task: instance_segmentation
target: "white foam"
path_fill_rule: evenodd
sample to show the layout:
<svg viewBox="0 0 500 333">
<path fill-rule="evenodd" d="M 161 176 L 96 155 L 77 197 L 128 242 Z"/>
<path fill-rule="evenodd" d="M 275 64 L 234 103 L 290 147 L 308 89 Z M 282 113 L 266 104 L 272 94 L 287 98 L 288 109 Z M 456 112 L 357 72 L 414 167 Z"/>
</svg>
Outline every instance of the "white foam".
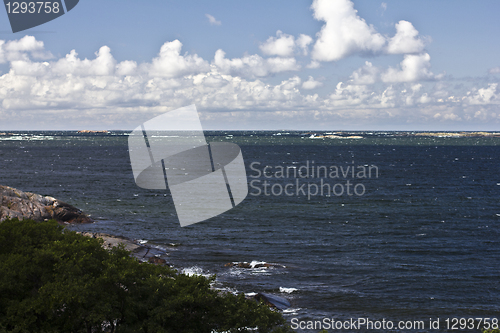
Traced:
<svg viewBox="0 0 500 333">
<path fill-rule="evenodd" d="M 280 292 L 283 293 L 291 293 L 298 290 L 297 288 L 291 288 L 279 287 Z"/>
<path fill-rule="evenodd" d="M 209 277 L 212 275 L 203 272 L 203 269 L 197 266 L 195 266 L 191 267 L 182 269 L 181 273 L 186 275 L 189 276 L 200 276 Z"/>
<path fill-rule="evenodd" d="M 283 310 L 283 314 L 290 315 L 296 315 L 299 313 L 297 312 L 301 310 L 301 308 L 288 308 Z"/>
<path fill-rule="evenodd" d="M 256 265 L 260 264 L 264 265 L 262 264 L 266 264 L 266 262 L 262 261 L 252 261 L 250 264 L 251 268 L 255 268 Z"/>
<path fill-rule="evenodd" d="M 220 288 L 214 287 L 215 290 L 216 288 L 216 290 L 224 292 L 233 294 L 234 295 L 238 295 L 239 293 L 237 289 L 232 288 L 228 287 L 224 287 Z"/>
<path fill-rule="evenodd" d="M 0 137 L 0 141 L 16 141 L 31 140 L 35 141 L 50 140 L 54 140 L 54 137 L 52 136 L 36 135 L 15 135 L 17 136 L 4 137 Z"/>
</svg>

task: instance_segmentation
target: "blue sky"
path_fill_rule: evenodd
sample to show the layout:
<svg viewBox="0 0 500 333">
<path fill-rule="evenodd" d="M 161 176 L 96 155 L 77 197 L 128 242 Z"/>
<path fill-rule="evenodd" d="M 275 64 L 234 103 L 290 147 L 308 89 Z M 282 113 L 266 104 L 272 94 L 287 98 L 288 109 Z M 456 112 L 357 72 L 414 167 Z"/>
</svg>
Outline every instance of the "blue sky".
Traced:
<svg viewBox="0 0 500 333">
<path fill-rule="evenodd" d="M 195 1 L 82 0 L 72 11 L 46 24 L 15 34 L 11 32 L 5 9 L 0 11 L 0 129 L 132 129 L 142 122 L 164 112 L 192 104 L 197 106 L 205 129 L 270 129 L 383 130 L 500 130 L 500 52 L 498 15 L 500 8 L 499 1 L 388 1 L 358 0 Z"/>
</svg>

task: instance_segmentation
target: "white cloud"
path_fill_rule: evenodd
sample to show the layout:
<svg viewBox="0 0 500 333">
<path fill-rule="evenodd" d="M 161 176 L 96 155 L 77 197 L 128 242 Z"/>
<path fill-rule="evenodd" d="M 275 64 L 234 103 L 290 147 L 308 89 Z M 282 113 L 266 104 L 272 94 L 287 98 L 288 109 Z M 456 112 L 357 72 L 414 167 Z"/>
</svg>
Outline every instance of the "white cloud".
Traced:
<svg viewBox="0 0 500 333">
<path fill-rule="evenodd" d="M 311 7 L 314 12 L 314 18 L 325 22 L 321 29 L 317 34 L 317 39 L 312 50 L 312 59 L 315 61 L 336 61 L 355 54 L 367 55 L 375 55 L 384 53 L 391 54 L 412 54 L 424 52 L 425 40 L 430 41 L 429 37 L 422 39 L 412 23 L 402 20 L 395 24 L 396 34 L 391 38 L 380 35 L 372 25 L 367 24 L 365 20 L 358 15 L 351 0 L 314 0 Z M 387 3 L 382 3 L 381 7 L 384 12 L 387 7 Z"/>
<path fill-rule="evenodd" d="M 312 76 L 309 76 L 308 80 L 303 83 L 302 86 L 303 89 L 310 90 L 315 89 L 323 85 L 323 83 L 314 79 Z"/>
<path fill-rule="evenodd" d="M 373 84 L 378 81 L 379 69 L 370 62 L 366 61 L 364 66 L 355 71 L 351 75 L 351 83 L 358 85 L 366 85 Z"/>
<path fill-rule="evenodd" d="M 400 64 L 398 69 L 390 67 L 386 72 L 382 73 L 381 77 L 383 82 L 414 82 L 420 80 L 426 80 L 435 78 L 434 74 L 430 70 L 430 58 L 429 54 L 426 53 L 418 55 L 405 55 L 403 60 Z"/>
<path fill-rule="evenodd" d="M 419 33 L 410 22 L 402 20 L 396 23 L 396 33 L 394 37 L 390 38 L 388 44 L 387 49 L 387 53 L 392 54 L 398 54 L 419 53 L 423 51 L 424 47 L 424 42 L 418 37 Z"/>
<path fill-rule="evenodd" d="M 106 46 L 102 46 L 96 54 L 96 58 L 92 60 L 86 59 L 82 60 L 78 58 L 78 53 L 74 50 L 73 50 L 63 58 L 60 59 L 51 65 L 53 73 L 64 75 L 71 74 L 81 76 L 104 75 L 112 75 L 115 69 L 116 61 L 111 54 L 110 48 Z"/>
<path fill-rule="evenodd" d="M 286 90 L 290 90 L 294 89 L 301 84 L 301 79 L 297 76 L 292 77 L 292 78 L 282 81 L 280 85 L 276 86 L 279 87 L 281 89 Z"/>
<path fill-rule="evenodd" d="M 303 55 L 308 55 L 308 45 L 312 42 L 312 38 L 308 35 L 302 34 L 295 41 L 295 37 L 291 35 L 283 33 L 282 31 L 278 30 L 276 33 L 276 37 L 270 37 L 263 43 L 259 47 L 265 55 L 273 55 L 283 57 L 290 57 L 294 55 L 294 50 L 298 48 L 302 51 Z"/>
<path fill-rule="evenodd" d="M 305 67 L 311 69 L 315 69 L 321 67 L 321 66 L 320 62 L 316 61 L 312 61 Z"/>
<path fill-rule="evenodd" d="M 495 68 L 490 68 L 488 72 L 490 74 L 500 74 L 500 67 L 493 67 Z"/>
<path fill-rule="evenodd" d="M 385 38 L 381 34 L 377 33 L 373 26 L 367 24 L 364 19 L 360 18 L 355 10 L 352 2 L 348 0 L 314 0 L 311 7 L 314 12 L 314 17 L 318 20 L 326 22 L 317 35 L 317 39 L 312 51 L 312 59 L 318 61 L 336 61 L 353 54 L 358 53 L 376 53 L 381 52 L 386 42 Z"/>
<path fill-rule="evenodd" d="M 381 7 L 383 12 L 385 12 L 387 9 L 387 3 L 383 2 L 382 2 L 380 7 Z"/>
<path fill-rule="evenodd" d="M 443 114 L 438 112 L 439 113 L 434 114 L 433 118 L 437 120 L 446 121 L 458 121 L 462 120 L 459 116 L 452 112 L 448 112 Z"/>
<path fill-rule="evenodd" d="M 205 14 L 205 15 L 208 19 L 210 24 L 213 25 L 221 25 L 221 21 L 215 20 L 217 19 L 213 16 L 209 14 Z"/>
<path fill-rule="evenodd" d="M 158 57 L 154 58 L 151 65 L 148 65 L 148 71 L 151 76 L 178 77 L 178 76 L 195 73 L 208 70 L 209 66 L 208 62 L 195 54 L 182 56 L 180 53 L 182 47 L 182 43 L 178 40 L 164 43 L 160 50 Z"/>
<path fill-rule="evenodd" d="M 465 100 L 470 104 L 500 104 L 500 92 L 498 88 L 498 83 L 490 83 L 487 88 L 481 88 L 476 91 L 468 92 L 468 96 Z"/>
<path fill-rule="evenodd" d="M 267 55 L 275 55 L 285 57 L 289 57 L 293 55 L 295 44 L 295 38 L 291 35 L 285 34 L 279 30 L 275 33 L 277 37 L 269 37 L 266 42 L 259 46 L 262 52 Z"/>
<path fill-rule="evenodd" d="M 226 59 L 224 50 L 218 49 L 215 54 L 213 63 L 221 73 L 241 76 L 250 77 L 262 77 L 270 75 L 268 74 L 289 71 L 295 71 L 300 68 L 295 59 L 290 57 L 284 58 L 280 57 L 268 58 L 263 58 L 258 55 L 243 56 L 242 58 Z"/>
<path fill-rule="evenodd" d="M 6 42 L 0 39 L 0 63 L 4 63 L 8 61 L 23 60 L 29 60 L 29 55 L 35 59 L 43 59 L 43 60 L 52 58 L 54 56 L 49 52 L 44 50 L 44 44 L 42 41 L 38 41 L 32 36 L 27 35 L 20 39 Z"/>
<path fill-rule="evenodd" d="M 126 60 L 116 65 L 116 74 L 119 75 L 132 75 L 136 74 L 137 67 L 137 63 L 134 61 Z"/>
<path fill-rule="evenodd" d="M 303 55 L 307 55 L 308 53 L 308 48 L 309 44 L 311 44 L 313 40 L 310 36 L 304 34 L 300 34 L 299 39 L 298 37 L 296 43 L 299 48 L 302 49 Z"/>
<path fill-rule="evenodd" d="M 369 62 L 353 73 L 347 82 L 330 82 L 334 88 L 323 87 L 324 94 L 312 94 L 308 91 L 329 83 L 311 76 L 303 82 L 295 73 L 275 84 L 266 77 L 300 69 L 295 59 L 290 57 L 276 57 L 266 58 L 256 55 L 248 55 L 238 58 L 226 59 L 223 51 L 218 49 L 211 63 L 196 55 L 180 54 L 182 45 L 178 40 L 164 43 L 158 56 L 141 65 L 129 59 L 117 63 L 108 46 L 102 46 L 92 59 L 80 59 L 75 49 L 59 59 L 49 61 L 32 59 L 31 48 L 17 49 L 17 60 L 10 60 L 8 72 L 0 76 L 0 118 L 5 128 L 7 120 L 22 126 L 31 120 L 34 128 L 62 128 L 70 122 L 75 128 L 89 125 L 106 124 L 115 128 L 132 128 L 152 115 L 190 104 L 195 103 L 203 115 L 211 119 L 216 129 L 221 119 L 237 126 L 245 126 L 259 118 L 268 127 L 288 125 L 298 127 L 319 127 L 325 125 L 338 125 L 342 119 L 358 126 L 361 119 L 369 126 L 389 120 L 405 124 L 412 121 L 424 122 L 437 120 L 445 122 L 468 121 L 482 122 L 491 126 L 500 122 L 500 94 L 498 82 L 493 81 L 489 85 L 469 90 L 467 94 L 459 87 L 445 81 L 430 81 L 435 77 L 430 71 L 430 57 L 426 54 L 405 56 L 399 67 L 383 71 Z M 38 45 L 37 51 L 46 52 Z"/>
</svg>

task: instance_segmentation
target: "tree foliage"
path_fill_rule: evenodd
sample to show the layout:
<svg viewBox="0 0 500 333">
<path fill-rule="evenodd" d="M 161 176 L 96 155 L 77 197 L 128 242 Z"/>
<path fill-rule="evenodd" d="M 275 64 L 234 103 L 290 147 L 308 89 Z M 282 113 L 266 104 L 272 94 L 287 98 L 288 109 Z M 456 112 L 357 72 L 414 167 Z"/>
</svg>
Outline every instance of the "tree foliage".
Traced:
<svg viewBox="0 0 500 333">
<path fill-rule="evenodd" d="M 15 219 L 3 221 L 0 226 L 0 332 L 152 332 L 157 333 L 166 332 L 243 332 L 256 327 L 258 332 L 291 332 L 280 313 L 254 301 L 245 299 L 243 295 L 224 294 L 210 288 L 211 280 L 200 276 L 187 276 L 167 267 L 142 263 L 131 257 L 129 252 L 119 246 L 107 251 L 102 246 L 102 240 L 89 238 L 67 230 L 53 221 L 39 223 L 27 220 L 19 221 Z"/>
</svg>

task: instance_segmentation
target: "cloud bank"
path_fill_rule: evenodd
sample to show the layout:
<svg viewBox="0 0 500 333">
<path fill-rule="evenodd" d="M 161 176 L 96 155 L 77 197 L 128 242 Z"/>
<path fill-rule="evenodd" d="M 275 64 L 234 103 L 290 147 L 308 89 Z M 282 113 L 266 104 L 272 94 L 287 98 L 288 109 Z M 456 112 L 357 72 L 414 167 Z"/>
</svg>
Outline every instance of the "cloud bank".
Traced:
<svg viewBox="0 0 500 333">
<path fill-rule="evenodd" d="M 4 120 L 0 126 L 18 126 L 29 123 L 46 128 L 53 126 L 98 126 L 108 128 L 134 128 L 138 122 L 160 113 L 194 103 L 202 113 L 202 118 L 211 123 L 213 128 L 316 128 L 328 126 L 333 129 L 340 124 L 355 124 L 369 129 L 375 123 L 382 127 L 384 123 L 403 124 L 499 124 L 500 118 L 499 67 L 491 68 L 485 78 L 459 85 L 445 81 L 443 73 L 435 74 L 431 67 L 431 55 L 424 49 L 430 38 L 420 36 L 412 23 L 402 20 L 395 24 L 395 35 L 389 36 L 381 35 L 359 15 L 349 0 L 314 0 L 312 6 L 314 18 L 325 23 L 314 38 L 305 34 L 294 36 L 278 31 L 258 46 L 262 54 L 245 54 L 241 57 L 227 58 L 224 49 L 218 49 L 210 60 L 183 51 L 181 40 L 166 41 L 150 61 L 139 63 L 131 59 L 119 62 L 115 59 L 110 48 L 103 44 L 92 59 L 81 59 L 75 49 L 57 59 L 44 47 L 44 43 L 31 36 L 9 41 L 0 40 L 0 64 L 9 69 L 0 75 L 0 117 Z M 327 73 L 317 72 L 324 62 L 337 62 L 354 55 L 367 55 L 382 57 L 388 55 L 400 55 L 400 62 L 384 67 L 374 65 L 374 58 L 367 61 L 340 82 L 329 79 Z M 207 14 L 210 23 L 218 24 L 215 18 Z"/>
</svg>

